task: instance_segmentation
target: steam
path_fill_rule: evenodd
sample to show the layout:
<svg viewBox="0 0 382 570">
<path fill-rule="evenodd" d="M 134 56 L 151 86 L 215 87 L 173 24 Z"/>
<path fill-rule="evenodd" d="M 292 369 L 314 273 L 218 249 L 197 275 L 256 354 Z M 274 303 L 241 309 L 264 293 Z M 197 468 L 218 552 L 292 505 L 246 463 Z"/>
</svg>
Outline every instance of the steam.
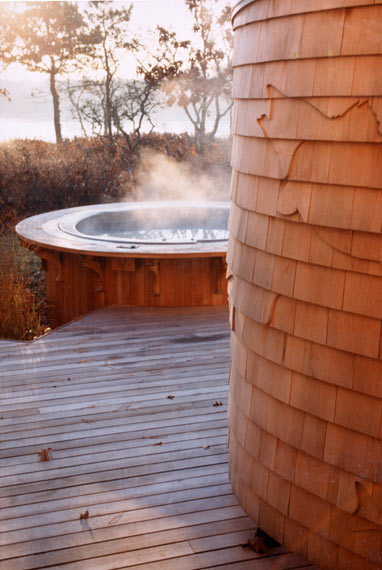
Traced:
<svg viewBox="0 0 382 570">
<path fill-rule="evenodd" d="M 167 200 L 227 200 L 229 195 L 230 171 L 221 167 L 206 167 L 198 161 L 194 163 L 186 162 L 179 163 L 173 158 L 157 152 L 147 151 L 143 153 L 137 176 L 137 188 L 133 200 L 142 201 Z"/>
</svg>

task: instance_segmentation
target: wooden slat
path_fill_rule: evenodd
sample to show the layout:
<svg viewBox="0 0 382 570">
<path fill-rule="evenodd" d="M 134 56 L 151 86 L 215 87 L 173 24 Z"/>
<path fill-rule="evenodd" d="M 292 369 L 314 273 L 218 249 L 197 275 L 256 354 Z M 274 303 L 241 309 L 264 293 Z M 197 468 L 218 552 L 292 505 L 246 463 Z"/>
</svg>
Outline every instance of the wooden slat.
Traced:
<svg viewBox="0 0 382 570">
<path fill-rule="evenodd" d="M 180 527 L 161 531 L 149 534 L 138 535 L 134 537 L 123 538 L 116 540 L 105 541 L 100 543 L 69 548 L 64 549 L 60 553 L 60 563 L 62 564 L 80 560 L 97 557 L 97 558 L 113 554 L 126 552 L 141 548 L 146 548 L 152 545 L 170 544 L 183 539 L 197 538 L 207 536 L 211 536 L 226 531 L 230 531 L 235 538 L 240 538 L 244 543 L 249 535 L 253 534 L 253 530 L 248 528 L 248 520 L 245 516 L 241 518 L 224 520 L 212 523 L 203 524 L 187 527 Z M 35 568 L 39 563 L 40 567 L 57 562 L 57 553 L 54 551 L 35 555 L 32 562 L 29 557 L 21 557 L 17 560 L 20 569 L 27 570 Z M 7 570 L 12 568 L 12 561 L 3 562 L 3 569 Z M 241 531 L 239 536 L 236 534 Z"/>
<path fill-rule="evenodd" d="M 79 495 L 62 499 L 55 499 L 46 501 L 20 505 L 2 509 L 0 513 L 1 519 L 5 519 L 29 516 L 36 514 L 47 513 L 72 508 L 80 508 L 85 501 L 88 506 L 96 504 L 108 503 L 112 501 L 135 499 L 139 497 L 146 497 L 152 495 L 175 492 L 175 491 L 199 488 L 213 485 L 222 485 L 228 483 L 228 477 L 227 473 L 215 473 L 212 475 L 204 475 L 202 480 L 198 477 L 193 478 L 177 479 L 167 482 L 157 483 L 134 487 L 126 486 L 125 488 L 111 491 Z"/>
</svg>

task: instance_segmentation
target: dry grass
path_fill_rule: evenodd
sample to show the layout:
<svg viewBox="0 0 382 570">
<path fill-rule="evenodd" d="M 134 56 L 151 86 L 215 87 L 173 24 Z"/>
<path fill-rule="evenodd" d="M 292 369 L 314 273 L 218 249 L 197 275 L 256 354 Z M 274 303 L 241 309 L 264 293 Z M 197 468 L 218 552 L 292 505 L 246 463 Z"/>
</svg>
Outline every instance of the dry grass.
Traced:
<svg viewBox="0 0 382 570">
<path fill-rule="evenodd" d="M 34 255 L 19 246 L 13 236 L 6 236 L 1 238 L 0 245 L 0 338 L 23 340 L 30 340 L 44 333 L 47 325 L 45 314 L 46 307 L 41 279 L 39 279 L 37 263 Z"/>
</svg>

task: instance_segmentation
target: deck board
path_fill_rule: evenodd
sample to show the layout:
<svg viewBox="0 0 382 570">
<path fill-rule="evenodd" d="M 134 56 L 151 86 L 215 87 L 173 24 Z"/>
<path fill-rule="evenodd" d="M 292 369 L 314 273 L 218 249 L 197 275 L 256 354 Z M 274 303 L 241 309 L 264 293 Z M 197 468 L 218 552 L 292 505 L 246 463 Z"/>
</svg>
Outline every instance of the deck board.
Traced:
<svg viewBox="0 0 382 570">
<path fill-rule="evenodd" d="M 227 417 L 229 338 L 226 309 L 222 307 L 190 309 L 141 309 L 110 307 L 95 312 L 30 343 L 0 341 L 0 565 L 2 570 L 30 570 L 60 568 L 68 570 L 107 570 L 127 568 L 141 570 L 195 570 L 211 568 L 233 570 L 314 569 L 310 564 L 279 547 L 262 556 L 241 545 L 254 535 L 254 524 L 244 513 L 232 493 L 228 478 Z M 52 447 L 51 461 L 41 462 L 37 452 L 46 447 Z M 90 515 L 85 521 L 79 518 L 87 509 Z"/>
</svg>

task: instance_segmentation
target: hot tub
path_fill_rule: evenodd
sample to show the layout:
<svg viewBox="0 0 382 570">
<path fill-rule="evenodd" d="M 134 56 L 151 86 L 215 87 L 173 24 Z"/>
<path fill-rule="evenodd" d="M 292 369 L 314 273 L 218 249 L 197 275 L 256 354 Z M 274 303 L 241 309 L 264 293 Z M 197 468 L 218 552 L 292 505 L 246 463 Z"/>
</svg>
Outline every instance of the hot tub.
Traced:
<svg viewBox="0 0 382 570">
<path fill-rule="evenodd" d="M 227 304 L 225 272 L 225 259 L 227 248 L 229 203 L 212 201 L 178 201 L 174 202 L 138 202 L 88 206 L 56 211 L 32 217 L 22 221 L 16 227 L 16 231 L 23 245 L 35 251 L 43 261 L 43 267 L 46 271 L 47 300 L 52 309 L 52 316 L 59 323 L 64 323 L 94 309 L 109 304 L 140 306 L 199 306 Z"/>
</svg>

